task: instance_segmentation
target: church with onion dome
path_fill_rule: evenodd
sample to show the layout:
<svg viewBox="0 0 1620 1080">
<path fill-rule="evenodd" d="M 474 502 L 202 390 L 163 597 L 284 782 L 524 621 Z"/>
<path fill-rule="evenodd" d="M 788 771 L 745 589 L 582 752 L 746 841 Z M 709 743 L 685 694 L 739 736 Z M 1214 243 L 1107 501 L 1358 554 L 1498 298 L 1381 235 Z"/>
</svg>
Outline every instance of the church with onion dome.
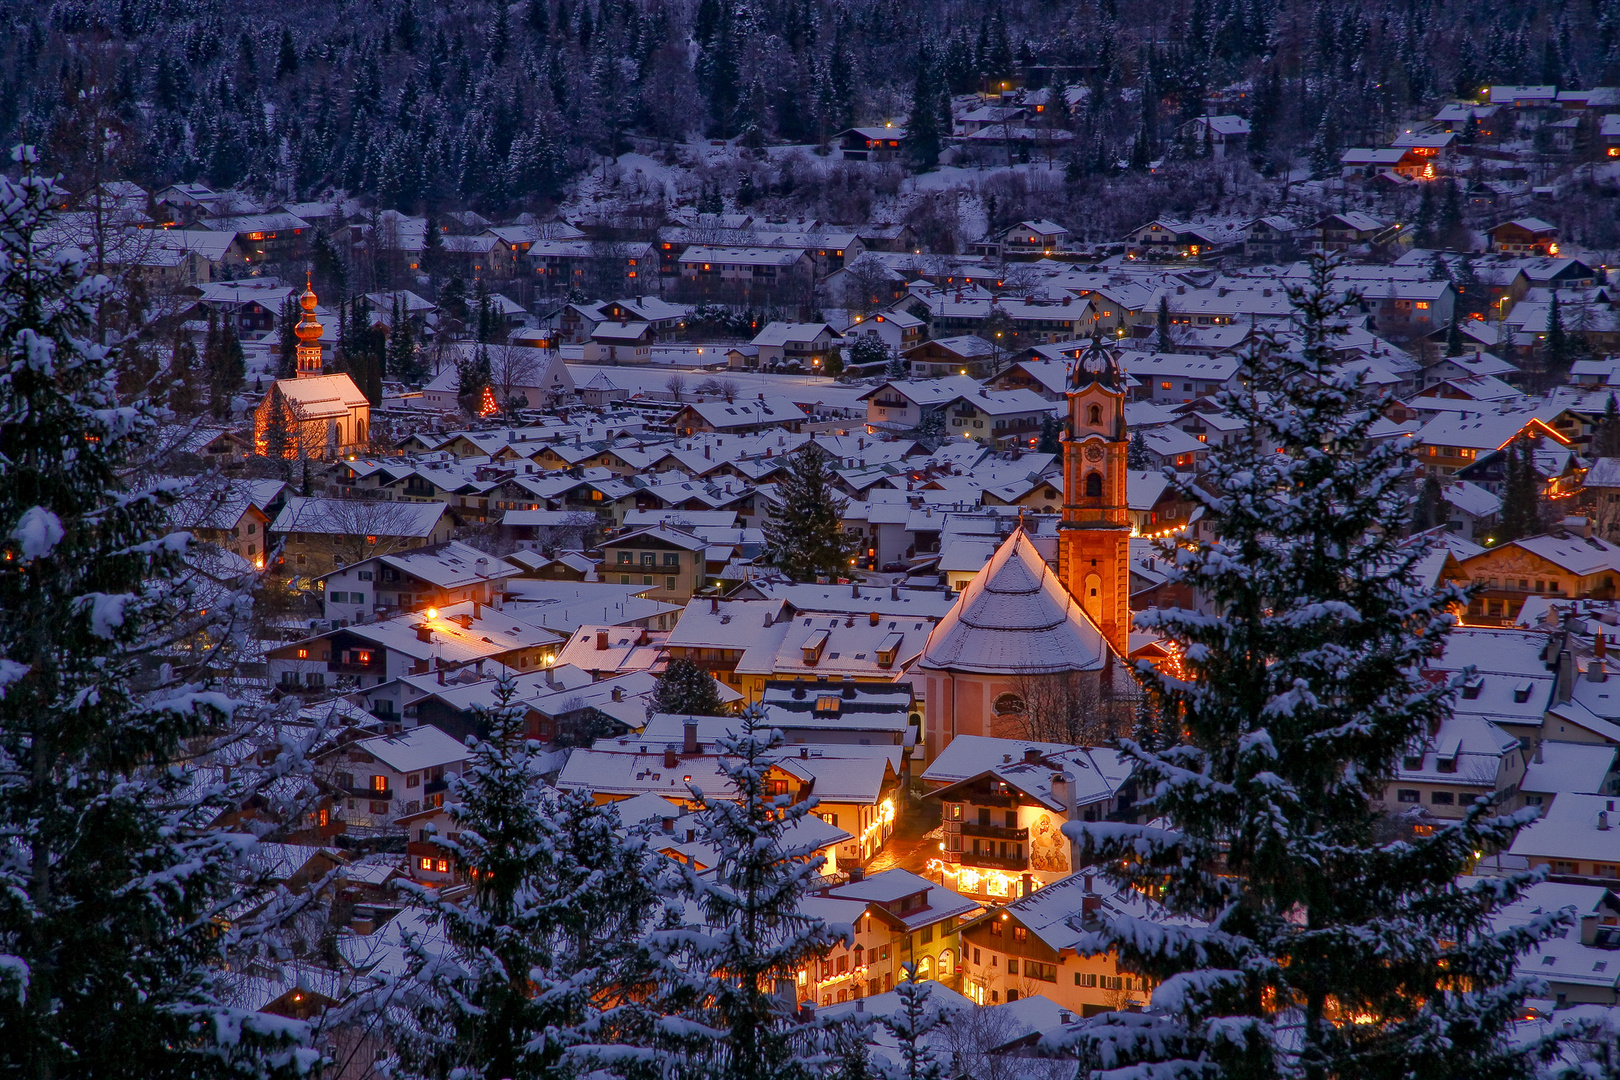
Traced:
<svg viewBox="0 0 1620 1080">
<path fill-rule="evenodd" d="M 321 340 L 325 329 L 316 317 L 317 297 L 306 278 L 306 288 L 298 299 L 302 314 L 294 332 L 297 339 L 295 377 L 276 379 L 255 411 L 255 449 L 259 455 L 331 459 L 364 452 L 369 445 L 370 402 L 347 373 L 325 373 Z"/>
<path fill-rule="evenodd" d="M 958 735 L 1026 738 L 1023 698 L 1033 680 L 1055 678 L 1117 684 L 1130 678 L 1122 662 L 1132 654 L 1129 598 L 1131 526 L 1126 497 L 1128 436 L 1124 412 L 1126 385 L 1117 354 L 1096 338 L 1075 360 L 1066 385 L 1068 413 L 1063 439 L 1063 505 L 1058 531 L 1055 570 L 1020 525 L 963 590 L 958 602 L 932 632 L 915 669 L 923 677 L 928 704 L 925 755 L 930 761 Z"/>
</svg>

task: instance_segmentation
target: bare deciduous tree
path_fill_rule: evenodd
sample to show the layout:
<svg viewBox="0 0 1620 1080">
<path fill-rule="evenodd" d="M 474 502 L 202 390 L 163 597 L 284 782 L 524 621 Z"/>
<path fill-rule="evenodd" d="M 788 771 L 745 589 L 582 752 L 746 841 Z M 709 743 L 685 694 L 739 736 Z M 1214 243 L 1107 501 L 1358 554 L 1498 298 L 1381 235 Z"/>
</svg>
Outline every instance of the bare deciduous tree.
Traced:
<svg viewBox="0 0 1620 1080">
<path fill-rule="evenodd" d="M 1130 728 L 1141 693 L 1130 676 L 1112 670 L 1103 672 L 1080 672 L 1066 673 L 1020 672 L 1013 677 L 1013 689 L 996 700 L 996 726 L 1011 737 L 1081 746 L 1102 746 Z"/>
<path fill-rule="evenodd" d="M 687 378 L 682 374 L 677 372 L 669 376 L 664 387 L 674 401 L 679 402 L 684 400 L 683 396 L 687 388 Z"/>
<path fill-rule="evenodd" d="M 402 534 L 416 522 L 415 504 L 378 499 L 324 499 L 316 506 L 322 546 L 328 550 L 335 565 L 350 565 L 375 556 L 401 550 L 415 542 L 415 538 Z"/>
<path fill-rule="evenodd" d="M 839 284 L 839 299 L 845 308 L 860 315 L 867 315 L 880 308 L 892 298 L 893 288 L 889 272 L 882 262 L 870 254 L 864 254 L 844 268 L 844 274 Z"/>
<path fill-rule="evenodd" d="M 489 347 L 492 383 L 499 403 L 503 408 L 516 407 L 541 408 L 546 402 L 531 400 L 535 395 L 527 393 L 537 386 L 546 365 L 542 349 L 506 343 Z"/>
<path fill-rule="evenodd" d="M 1064 1080 L 1075 1075 L 1074 1060 L 1033 1057 L 1012 1047 L 1028 1030 L 1003 1009 L 972 1008 L 953 1011 L 947 1022 L 936 1029 L 937 1043 L 949 1061 L 948 1075 L 971 1077 L 975 1080 Z"/>
</svg>

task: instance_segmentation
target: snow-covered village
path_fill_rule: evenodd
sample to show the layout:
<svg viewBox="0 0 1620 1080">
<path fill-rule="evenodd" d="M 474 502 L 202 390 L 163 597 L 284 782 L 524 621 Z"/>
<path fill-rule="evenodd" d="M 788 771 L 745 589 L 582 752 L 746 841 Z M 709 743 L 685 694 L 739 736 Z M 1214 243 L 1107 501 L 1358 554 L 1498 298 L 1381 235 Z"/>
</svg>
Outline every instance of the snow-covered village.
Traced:
<svg viewBox="0 0 1620 1080">
<path fill-rule="evenodd" d="M 42 1080 L 1588 1080 L 1620 1078 L 1620 689 L 1620 375 L 1620 1 L 1074 0 L 289 0 L 43 0 L 0 10 L 0 988 L 0 1075 Z"/>
</svg>

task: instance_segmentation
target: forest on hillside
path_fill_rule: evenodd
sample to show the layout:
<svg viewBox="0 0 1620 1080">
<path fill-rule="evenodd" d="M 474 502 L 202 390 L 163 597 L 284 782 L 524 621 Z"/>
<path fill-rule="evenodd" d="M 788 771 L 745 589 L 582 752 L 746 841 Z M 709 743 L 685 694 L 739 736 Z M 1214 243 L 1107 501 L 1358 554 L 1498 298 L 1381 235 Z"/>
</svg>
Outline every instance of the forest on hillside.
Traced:
<svg viewBox="0 0 1620 1080">
<path fill-rule="evenodd" d="M 998 86 L 1085 88 L 1060 121 L 1076 133 L 1065 171 L 1068 180 L 1144 166 L 1170 144 L 1181 121 L 1212 108 L 1245 114 L 1254 126 L 1249 159 L 1263 176 L 1302 156 L 1366 142 L 1439 100 L 1474 95 L 1487 83 L 1620 84 L 1620 0 L 1516 0 L 1487 7 L 1458 0 L 1076 0 L 547 0 L 428 2 L 421 0 L 60 0 L 44 5 L 13 5 L 0 22 L 0 128 L 8 143 L 32 141 L 73 192 L 108 178 L 133 179 L 149 189 L 184 180 L 245 189 L 271 199 L 303 199 L 343 190 L 382 207 L 420 214 L 468 207 L 491 215 L 546 208 L 603 155 L 666 150 L 692 136 L 817 145 L 849 125 L 893 120 L 935 123 L 946 96 Z"/>
</svg>

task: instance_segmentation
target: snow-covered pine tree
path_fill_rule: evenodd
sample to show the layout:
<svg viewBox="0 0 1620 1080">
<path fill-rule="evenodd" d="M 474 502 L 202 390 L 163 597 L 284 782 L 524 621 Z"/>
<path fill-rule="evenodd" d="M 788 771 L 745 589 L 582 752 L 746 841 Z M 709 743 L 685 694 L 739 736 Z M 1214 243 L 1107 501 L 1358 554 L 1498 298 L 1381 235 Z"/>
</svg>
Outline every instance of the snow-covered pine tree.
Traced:
<svg viewBox="0 0 1620 1080">
<path fill-rule="evenodd" d="M 779 474 L 777 484 L 781 507 L 775 518 L 765 524 L 765 534 L 776 565 L 793 580 L 813 580 L 819 575 L 833 577 L 849 571 L 851 545 L 842 528 L 840 517 L 848 501 L 833 488 L 834 473 L 831 455 L 812 442 L 791 456 Z"/>
<path fill-rule="evenodd" d="M 701 923 L 650 935 L 652 946 L 667 958 L 661 991 L 670 1013 L 662 1027 L 690 1073 L 732 1080 L 790 1080 L 811 1075 L 810 1033 L 796 1021 L 795 971 L 832 947 L 839 938 L 824 921 L 800 910 L 824 863 L 812 843 L 796 842 L 790 833 L 814 809 L 815 799 L 795 801 L 791 794 L 772 795 L 767 775 L 783 733 L 765 726 L 763 712 L 755 706 L 741 716 L 738 733 L 720 738 L 721 766 L 733 789 L 733 798 L 708 797 L 693 787 L 698 838 L 713 851 L 715 865 L 703 871 L 680 863 L 680 892 L 692 905 Z"/>
<path fill-rule="evenodd" d="M 1543 484 L 1534 463 L 1534 448 L 1530 440 L 1520 437 L 1511 441 L 1504 450 L 1504 477 L 1501 518 L 1494 535 L 1499 543 L 1540 534 L 1544 530 Z"/>
<path fill-rule="evenodd" d="M 1152 468 L 1152 460 L 1142 430 L 1139 428 L 1133 432 L 1127 448 L 1127 467 L 1136 470 L 1147 470 Z"/>
<path fill-rule="evenodd" d="M 293 295 L 289 293 L 281 306 L 277 322 L 278 342 L 277 365 L 275 372 L 275 378 L 292 378 L 296 376 L 296 349 L 298 341 L 294 330 L 301 317 L 300 309 Z"/>
<path fill-rule="evenodd" d="M 659 677 L 648 705 L 649 714 L 658 713 L 686 715 L 719 716 L 726 711 L 720 698 L 716 682 L 710 675 L 692 661 L 684 658 L 676 658 L 669 661 L 663 674 Z"/>
<path fill-rule="evenodd" d="M 133 482 L 132 465 L 161 422 L 145 403 L 121 405 L 115 397 L 115 350 L 94 340 L 94 309 L 112 293 L 107 279 L 88 277 L 82 257 L 56 252 L 48 209 L 52 182 L 35 171 L 33 149 L 19 146 L 20 179 L 0 178 L 0 527 L 0 691 L 0 1033 L 0 1072 L 42 1078 L 262 1076 L 311 1064 L 302 1024 L 220 1005 L 214 967 L 226 940 L 222 931 L 248 838 L 204 830 L 219 808 L 198 805 L 180 765 L 190 742 L 223 719 L 232 702 L 197 685 L 160 682 L 154 653 L 205 627 L 186 606 L 185 538 L 164 528 L 174 481 Z"/>
<path fill-rule="evenodd" d="M 413 888 L 442 936 L 412 942 L 410 976 L 378 997 L 396 1011 L 392 1026 L 399 1052 L 396 1075 L 465 1080 L 572 1076 L 569 1048 L 600 1040 L 601 1008 L 642 983 L 646 970 L 638 943 L 658 903 L 654 878 L 659 866 L 641 838 L 623 833 L 615 811 L 578 792 L 558 792 L 543 781 L 538 747 L 527 738 L 525 711 L 514 680 L 505 676 L 497 683 L 495 707 L 482 716 L 490 734 L 473 748 L 466 774 L 451 783 L 447 809 L 457 832 L 436 840 L 468 874 L 474 891 L 470 900 L 447 900 L 433 889 Z"/>
<path fill-rule="evenodd" d="M 1122 966 L 1155 982 L 1151 1012 L 1106 1014 L 1083 1029 L 1084 1049 L 1107 1070 L 1128 1068 L 1144 1079 L 1194 1076 L 1424 1078 L 1528 1076 L 1533 1051 L 1506 1037 L 1532 983 L 1513 974 L 1515 959 L 1559 917 L 1500 934 L 1489 927 L 1492 913 L 1521 892 L 1524 878 L 1459 881 L 1479 852 L 1503 846 L 1534 811 L 1502 816 L 1483 801 L 1427 836 L 1392 844 L 1377 841 L 1382 791 L 1409 747 L 1430 737 L 1449 712 L 1452 687 L 1424 679 L 1423 665 L 1442 646 L 1464 594 L 1453 586 L 1428 587 L 1416 571 L 1428 547 L 1402 541 L 1412 461 L 1394 442 L 1369 439 L 1384 404 L 1359 375 L 1334 368 L 1331 336 L 1351 301 L 1333 286 L 1334 259 L 1315 257 L 1307 284 L 1291 293 L 1302 347 L 1292 352 L 1261 342 L 1247 358 L 1247 379 L 1265 395 L 1226 393 L 1221 406 L 1249 424 L 1248 438 L 1215 450 L 1198 482 L 1177 485 L 1215 523 L 1215 541 L 1165 549 L 1173 580 L 1208 598 L 1217 615 L 1174 608 L 1141 613 L 1142 623 L 1175 644 L 1180 662 L 1141 673 L 1151 699 L 1182 735 L 1160 752 L 1124 741 L 1144 791 L 1147 825 L 1072 823 L 1068 828 L 1110 880 L 1154 896 L 1178 922 L 1117 916 L 1079 944 L 1086 950 L 1117 949 Z"/>
<path fill-rule="evenodd" d="M 1062 454 L 1062 442 L 1063 424 L 1056 416 L 1048 414 L 1042 418 L 1040 431 L 1036 449 L 1038 453 L 1049 454 L 1056 456 Z"/>
<path fill-rule="evenodd" d="M 916 981 L 917 965 L 908 961 L 903 966 L 903 978 L 894 986 L 899 1008 L 881 1021 L 898 1044 L 899 1060 L 888 1064 L 882 1071 L 885 1080 L 942 1080 L 946 1076 L 944 1065 L 927 1041 L 929 1034 L 940 1026 L 942 1019 L 938 1005 L 931 1000 L 930 986 L 940 984 Z"/>
</svg>

